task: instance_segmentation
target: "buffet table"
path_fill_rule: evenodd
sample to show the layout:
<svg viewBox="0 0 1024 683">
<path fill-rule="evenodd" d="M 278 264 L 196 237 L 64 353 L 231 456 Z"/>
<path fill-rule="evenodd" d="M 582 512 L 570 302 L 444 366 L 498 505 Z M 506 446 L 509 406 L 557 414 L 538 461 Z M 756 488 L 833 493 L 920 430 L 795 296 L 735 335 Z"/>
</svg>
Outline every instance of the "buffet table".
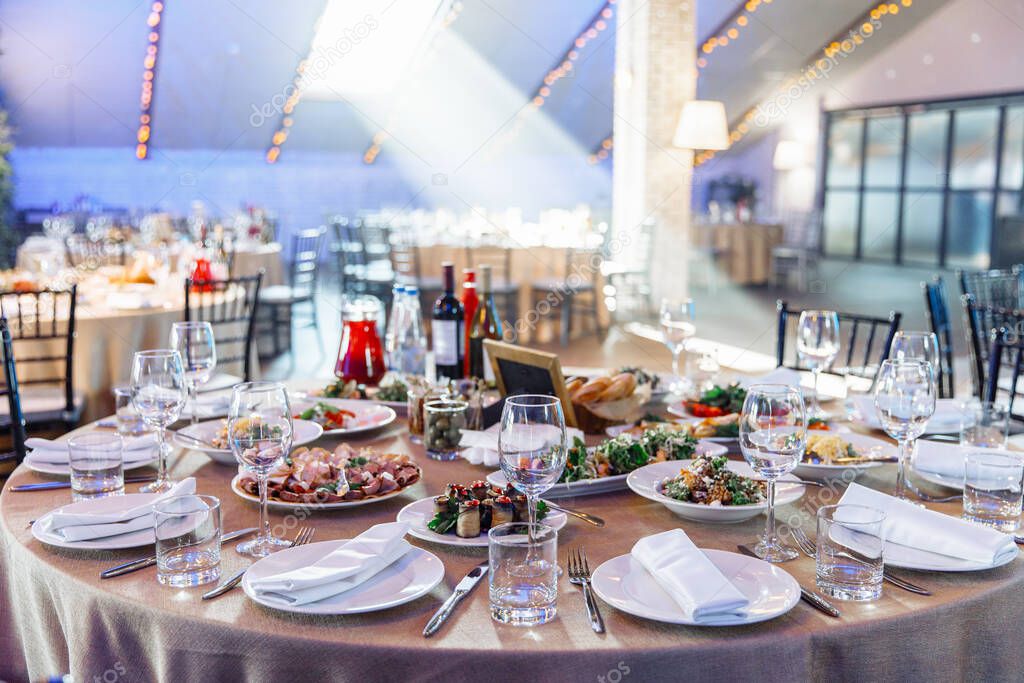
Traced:
<svg viewBox="0 0 1024 683">
<path fill-rule="evenodd" d="M 1024 652 L 1011 633 L 1024 619 L 1024 573 L 1019 559 L 999 569 L 962 574 L 900 571 L 934 592 L 932 598 L 886 588 L 881 600 L 871 603 L 837 603 L 844 616 L 834 620 L 801 603 L 774 621 L 742 627 L 684 627 L 636 619 L 601 603 L 608 633 L 598 636 L 591 631 L 579 589 L 560 577 L 557 620 L 531 630 L 499 625 L 489 618 L 486 580 L 478 586 L 439 633 L 428 641 L 420 635 L 425 623 L 461 577 L 486 556 L 486 549 L 460 549 L 409 539 L 439 556 L 446 566 L 445 579 L 429 596 L 387 611 L 349 617 L 307 617 L 266 609 L 250 601 L 239 588 L 213 601 L 199 600 L 204 589 L 176 590 L 158 585 L 152 568 L 107 581 L 99 580 L 99 571 L 147 552 L 143 549 L 91 553 L 60 551 L 35 541 L 27 527 L 38 515 L 69 502 L 69 491 L 0 494 L 0 678 L 37 680 L 69 671 L 79 680 L 91 680 L 107 671 L 122 671 L 123 680 L 328 680 L 634 680 L 950 680 L 1018 678 L 1024 667 Z M 733 525 L 712 525 L 680 520 L 664 507 L 626 491 L 560 501 L 608 520 L 600 530 L 574 520 L 559 534 L 560 558 L 571 547 L 584 546 L 592 567 L 628 551 L 640 536 L 681 526 L 700 547 L 735 551 L 737 543 L 748 543 L 763 529 L 763 517 Z M 272 523 L 293 536 L 298 525 L 316 526 L 316 541 L 351 538 L 375 523 L 391 521 L 408 502 L 440 492 L 446 483 L 483 479 L 488 469 L 461 461 L 445 463 L 426 460 L 421 447 L 410 442 L 403 418 L 382 432 L 350 443 L 413 454 L 424 467 L 424 479 L 396 498 L 343 511 L 320 511 L 303 520 L 271 510 Z M 222 500 L 225 531 L 256 524 L 257 508 L 228 489 L 235 468 L 214 463 L 200 452 L 187 452 L 171 461 L 172 477 L 196 476 L 199 492 L 218 496 Z M 810 489 L 799 503 L 779 509 L 779 523 L 799 524 L 812 531 L 815 507 L 838 500 L 841 490 Z M 782 566 L 806 587 L 814 587 L 814 561 L 803 556 Z M 888 465 L 867 472 L 861 482 L 891 491 L 895 467 Z M 226 546 L 222 571 L 231 573 L 248 562 Z M 44 480 L 22 465 L 10 479 L 12 485 Z M 935 507 L 958 516 L 959 503 Z M 324 437 L 318 443 L 329 448 L 339 440 Z"/>
</svg>

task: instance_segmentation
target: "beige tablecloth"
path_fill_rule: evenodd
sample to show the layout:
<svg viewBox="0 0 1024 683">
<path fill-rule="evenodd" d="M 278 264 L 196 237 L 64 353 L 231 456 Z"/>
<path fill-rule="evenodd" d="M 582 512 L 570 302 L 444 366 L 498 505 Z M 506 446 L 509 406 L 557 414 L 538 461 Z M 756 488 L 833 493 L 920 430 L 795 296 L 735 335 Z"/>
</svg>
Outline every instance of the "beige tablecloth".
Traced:
<svg viewBox="0 0 1024 683">
<path fill-rule="evenodd" d="M 559 582 L 558 618 L 545 626 L 525 630 L 494 623 L 489 616 L 486 584 L 476 588 L 435 638 L 423 639 L 421 629 L 458 580 L 487 555 L 482 549 L 458 549 L 411 540 L 441 557 L 446 567 L 445 580 L 430 595 L 384 612 L 344 617 L 296 616 L 257 606 L 239 589 L 209 603 L 200 600 L 201 590 L 178 590 L 157 585 L 153 568 L 101 582 L 98 572 L 147 551 L 75 552 L 52 549 L 32 539 L 27 523 L 70 499 L 65 491 L 0 494 L 0 679 L 21 680 L 71 671 L 77 680 L 91 680 L 109 670 L 125 671 L 118 680 L 161 681 L 214 680 L 575 681 L 1020 680 L 1024 656 L 1014 630 L 1024 621 L 1024 570 L 1019 559 L 999 569 L 965 574 L 900 571 L 935 592 L 931 598 L 887 588 L 879 602 L 840 604 L 842 619 L 834 620 L 801 603 L 779 619 L 744 627 L 700 628 L 662 624 L 635 618 L 602 604 L 608 633 L 598 636 L 590 630 L 579 590 L 563 575 Z M 749 543 L 762 529 L 763 517 L 732 525 L 710 525 L 681 520 L 660 505 L 624 491 L 563 502 L 606 518 L 608 526 L 600 530 L 572 520 L 559 536 L 560 556 L 570 547 L 584 546 L 592 567 L 628 551 L 637 537 L 681 526 L 702 547 L 733 551 L 739 542 Z M 271 511 L 273 525 L 290 530 L 303 523 L 316 526 L 316 540 L 349 538 L 375 523 L 390 521 L 406 503 L 439 492 L 446 483 L 482 479 L 487 470 L 462 461 L 443 463 L 426 460 L 420 447 L 409 442 L 401 420 L 375 439 L 350 441 L 414 454 L 424 466 L 424 480 L 397 498 L 344 511 L 316 512 L 306 521 Z M 257 507 L 231 493 L 227 485 L 235 471 L 193 451 L 172 461 L 173 477 L 197 476 L 200 492 L 221 497 L 226 530 L 254 525 Z M 811 531 L 815 507 L 838 499 L 839 490 L 811 490 L 799 503 L 781 508 L 779 519 Z M 814 562 L 804 557 L 783 566 L 804 585 L 813 586 Z M 885 465 L 862 480 L 884 491 L 892 486 L 894 469 Z M 222 568 L 230 573 L 248 562 L 226 548 Z M 11 485 L 43 480 L 23 467 L 12 476 Z M 957 504 L 936 507 L 956 516 Z"/>
<path fill-rule="evenodd" d="M 282 245 L 278 243 L 269 243 L 271 244 L 238 245 L 234 254 L 233 275 L 237 277 L 254 275 L 262 269 L 264 273 L 262 287 L 266 287 L 285 284 L 284 265 L 282 259 Z"/>
</svg>

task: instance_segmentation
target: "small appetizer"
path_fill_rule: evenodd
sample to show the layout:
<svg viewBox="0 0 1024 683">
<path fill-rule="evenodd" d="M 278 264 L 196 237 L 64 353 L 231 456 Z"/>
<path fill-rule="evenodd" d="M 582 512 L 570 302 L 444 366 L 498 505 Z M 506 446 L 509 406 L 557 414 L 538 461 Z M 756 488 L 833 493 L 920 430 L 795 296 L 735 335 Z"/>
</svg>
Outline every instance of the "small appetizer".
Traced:
<svg viewBox="0 0 1024 683">
<path fill-rule="evenodd" d="M 448 484 L 444 495 L 434 498 L 434 517 L 427 524 L 428 528 L 438 534 L 454 534 L 461 538 L 474 538 L 494 527 L 507 522 L 528 520 L 528 503 L 526 497 L 510 486 L 504 489 L 494 488 L 485 482 L 477 481 L 467 486 L 456 484 Z M 537 503 L 537 520 L 543 519 L 547 512 L 547 505 L 542 501 Z"/>
</svg>

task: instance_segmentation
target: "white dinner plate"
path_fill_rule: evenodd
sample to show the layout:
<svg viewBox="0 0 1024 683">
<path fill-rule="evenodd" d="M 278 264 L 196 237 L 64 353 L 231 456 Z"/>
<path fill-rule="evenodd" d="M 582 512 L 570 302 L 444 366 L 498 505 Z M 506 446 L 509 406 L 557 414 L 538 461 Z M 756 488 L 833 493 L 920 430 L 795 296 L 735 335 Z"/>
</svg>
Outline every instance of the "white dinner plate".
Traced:
<svg viewBox="0 0 1024 683">
<path fill-rule="evenodd" d="M 312 397 L 299 400 L 292 404 L 293 414 L 299 414 L 312 407 L 317 403 L 322 403 L 355 413 L 356 417 L 352 421 L 352 426 L 344 429 L 325 429 L 323 434 L 327 436 L 360 434 L 381 428 L 394 422 L 397 416 L 395 410 L 385 405 L 372 401 L 347 399 L 317 398 Z"/>
<path fill-rule="evenodd" d="M 788 612 L 800 600 L 800 588 L 795 579 L 782 568 L 759 559 L 720 550 L 702 549 L 704 553 L 719 570 L 750 602 L 746 616 L 716 621 L 712 624 L 697 623 L 688 617 L 669 594 L 662 589 L 642 565 L 628 554 L 613 558 L 600 565 L 593 573 L 592 586 L 597 595 L 605 602 L 622 611 L 638 617 L 675 624 L 699 626 L 730 626 L 750 624 L 772 619 Z"/>
<path fill-rule="evenodd" d="M 215 419 L 184 427 L 174 433 L 174 443 L 182 448 L 204 452 L 213 460 L 222 464 L 236 465 L 237 461 L 230 449 L 221 449 L 206 447 L 201 444 L 179 436 L 179 432 L 186 436 L 192 436 L 206 442 L 212 442 L 224 424 L 225 420 Z M 305 445 L 318 439 L 323 433 L 322 427 L 315 422 L 295 419 L 293 423 L 293 448 Z"/>
<path fill-rule="evenodd" d="M 473 538 L 465 538 L 459 537 L 454 534 L 438 534 L 427 528 L 427 523 L 434 517 L 433 506 L 433 497 L 429 497 L 414 502 L 404 507 L 398 514 L 396 518 L 397 522 L 409 522 L 411 526 L 409 534 L 417 538 L 445 545 L 469 547 L 487 547 L 488 543 L 487 531 L 483 531 L 480 536 Z M 550 510 L 541 522 L 551 527 L 557 531 L 564 527 L 567 521 L 565 513 L 555 510 Z"/>
<path fill-rule="evenodd" d="M 797 477 L 813 480 L 842 480 L 847 482 L 851 481 L 866 470 L 880 467 L 884 462 L 868 462 L 853 464 L 816 464 L 801 462 L 793 472 Z M 833 430 L 825 431 L 811 431 L 807 434 L 836 435 L 850 443 L 858 453 L 869 454 L 873 457 L 890 459 L 897 457 L 897 449 L 895 445 L 887 441 L 853 432 L 841 432 Z"/>
<path fill-rule="evenodd" d="M 627 489 L 627 474 L 609 476 L 555 484 L 552 488 L 545 492 L 543 497 L 553 499 L 589 495 Z M 725 454 L 728 449 L 723 445 L 702 439 L 698 441 L 696 452 L 700 455 L 715 456 Z M 508 485 L 507 479 L 501 469 L 487 474 L 486 481 L 495 487 L 504 488 Z"/>
<path fill-rule="evenodd" d="M 162 495 L 157 493 L 141 494 L 136 493 L 76 502 L 70 504 L 49 512 L 36 519 L 31 528 L 31 532 L 36 539 L 48 545 L 75 550 L 111 550 L 132 548 L 155 544 L 155 534 L 152 528 L 146 528 L 131 532 L 103 538 L 80 541 L 68 541 L 51 531 L 50 525 L 54 511 L 60 510 L 112 512 L 137 506 L 149 500 L 153 500 Z"/>
<path fill-rule="evenodd" d="M 41 462 L 33 459 L 30 452 L 25 458 L 23 462 L 29 469 L 38 473 L 57 476 L 70 476 L 70 466 L 66 464 L 61 464 L 45 462 Z M 154 453 L 154 456 L 146 460 L 128 462 L 124 464 L 123 469 L 127 471 L 136 469 L 150 465 L 156 462 L 157 459 Z"/>
<path fill-rule="evenodd" d="M 923 470 L 913 467 L 913 475 L 922 480 L 934 484 L 959 491 L 963 491 L 963 478 L 954 478 L 938 473 Z"/>
<path fill-rule="evenodd" d="M 388 500 L 404 493 L 410 487 L 407 486 L 377 497 L 348 501 L 344 501 L 321 503 L 312 503 L 290 502 L 268 498 L 268 507 L 283 510 L 328 510 L 352 508 Z M 259 504 L 259 498 L 246 492 L 240 487 L 239 483 L 243 475 L 239 473 L 231 480 L 231 491 L 243 499 Z"/>
<path fill-rule="evenodd" d="M 1019 549 L 1015 547 L 1015 552 L 1004 557 L 995 564 L 981 563 L 960 558 L 956 558 L 906 546 L 897 545 L 887 542 L 883 551 L 884 563 L 888 567 L 925 571 L 958 572 L 982 571 L 999 567 L 1013 561 L 1019 555 Z"/>
<path fill-rule="evenodd" d="M 655 463 L 636 469 L 627 476 L 627 484 L 631 490 L 645 498 L 660 503 L 676 514 L 683 518 L 701 522 L 722 523 L 738 522 L 753 518 L 767 509 L 767 502 L 733 506 L 714 506 L 675 500 L 660 493 L 661 483 L 666 479 L 678 475 L 681 469 L 689 465 L 692 460 L 680 460 Z M 797 480 L 795 476 L 790 474 L 781 478 L 776 495 L 776 507 L 795 502 L 802 497 L 805 487 L 798 485 L 786 485 L 781 482 Z M 728 461 L 727 468 L 741 476 L 756 477 L 749 465 L 744 462 Z"/>
<path fill-rule="evenodd" d="M 344 539 L 314 543 L 281 550 L 254 563 L 243 576 L 242 586 L 247 596 L 259 604 L 275 609 L 301 614 L 334 615 L 356 614 L 383 610 L 412 601 L 431 591 L 444 578 L 444 566 L 440 559 L 426 550 L 413 546 L 411 550 L 367 581 L 343 593 L 308 604 L 287 606 L 274 602 L 269 602 L 252 588 L 251 581 L 279 573 L 311 565 L 348 541 Z"/>
</svg>

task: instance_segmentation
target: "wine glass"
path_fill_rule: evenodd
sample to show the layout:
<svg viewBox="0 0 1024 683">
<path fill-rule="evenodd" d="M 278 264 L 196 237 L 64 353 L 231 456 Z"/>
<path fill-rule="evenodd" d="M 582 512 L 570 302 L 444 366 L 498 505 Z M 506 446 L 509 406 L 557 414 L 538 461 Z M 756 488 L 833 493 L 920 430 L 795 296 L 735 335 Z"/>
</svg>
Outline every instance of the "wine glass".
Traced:
<svg viewBox="0 0 1024 683">
<path fill-rule="evenodd" d="M 502 413 L 498 442 L 501 469 L 508 481 L 527 497 L 530 530 L 536 522 L 536 509 L 539 497 L 557 482 L 563 471 L 567 455 L 565 421 L 559 398 L 545 395 L 519 395 L 506 398 Z"/>
<path fill-rule="evenodd" d="M 739 421 L 739 442 L 744 458 L 756 474 L 766 479 L 768 508 L 765 532 L 753 550 L 758 557 L 770 562 L 783 562 L 797 557 L 796 549 L 781 544 L 777 536 L 775 525 L 775 502 L 776 480 L 794 470 L 801 460 L 805 449 L 807 416 L 801 392 L 798 388 L 777 384 L 751 385 L 746 396 Z"/>
<path fill-rule="evenodd" d="M 233 454 L 241 465 L 256 475 L 260 498 L 260 520 L 257 538 L 239 544 L 235 549 L 241 554 L 253 557 L 263 557 L 288 546 L 288 542 L 271 534 L 267 508 L 269 474 L 290 451 L 293 439 L 292 413 L 286 389 L 282 383 L 258 381 L 239 384 L 234 387 L 227 422 L 228 441 Z"/>
<path fill-rule="evenodd" d="M 211 380 L 216 364 L 216 348 L 213 328 L 209 322 L 190 321 L 173 323 L 170 338 L 171 346 L 179 351 L 183 362 L 191 409 L 191 424 L 195 425 L 198 421 L 198 403 L 197 399 L 198 387 Z"/>
<path fill-rule="evenodd" d="M 929 418 L 933 415 L 936 405 L 936 385 L 932 364 L 921 360 L 905 360 L 887 359 L 881 363 L 875 389 L 874 400 L 879 419 L 886 433 L 898 441 L 898 455 L 897 478 L 895 496 L 903 500 L 909 500 L 907 496 L 908 484 L 906 477 L 906 468 L 913 452 L 915 441 L 924 431 Z"/>
<path fill-rule="evenodd" d="M 660 310 L 660 322 L 663 334 L 664 343 L 672 353 L 672 366 L 674 378 L 673 384 L 669 388 L 674 394 L 684 395 L 693 388 L 693 384 L 689 377 L 689 355 L 685 357 L 682 375 L 680 372 L 679 363 L 680 354 L 686 349 L 688 339 L 696 334 L 694 303 L 692 299 L 675 300 L 663 299 Z"/>
<path fill-rule="evenodd" d="M 133 358 L 130 383 L 133 407 L 145 423 L 156 430 L 158 450 L 158 472 L 156 480 L 140 488 L 143 493 L 165 492 L 173 485 L 167 478 L 167 457 L 170 447 L 166 442 L 166 427 L 178 419 L 185 401 L 186 391 L 186 381 L 180 353 L 173 349 L 158 349 L 136 352 Z"/>
<path fill-rule="evenodd" d="M 940 367 L 940 359 L 938 341 L 936 335 L 930 332 L 900 331 L 894 335 L 890 350 L 890 357 L 895 360 L 920 360 L 932 364 L 933 371 L 937 372 Z"/>
<path fill-rule="evenodd" d="M 814 381 L 814 392 L 812 404 L 808 417 L 820 419 L 826 417 L 819 404 L 819 377 L 821 372 L 829 367 L 839 353 L 840 346 L 838 314 L 834 311 L 816 310 L 806 310 L 801 313 L 797 329 L 797 350 L 801 363 L 812 370 Z"/>
</svg>

